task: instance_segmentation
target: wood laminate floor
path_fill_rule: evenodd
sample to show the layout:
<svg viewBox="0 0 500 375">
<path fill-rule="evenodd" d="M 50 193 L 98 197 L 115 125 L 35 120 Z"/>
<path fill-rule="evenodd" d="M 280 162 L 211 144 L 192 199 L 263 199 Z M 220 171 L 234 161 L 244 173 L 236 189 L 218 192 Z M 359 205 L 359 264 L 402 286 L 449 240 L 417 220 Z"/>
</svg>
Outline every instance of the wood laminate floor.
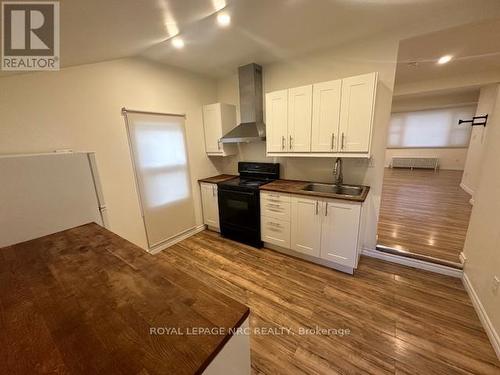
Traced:
<svg viewBox="0 0 500 375">
<path fill-rule="evenodd" d="M 222 238 L 216 233 L 205 231 L 179 243 L 157 255 L 158 262 L 167 263 L 251 308 L 250 323 L 252 329 L 263 334 L 253 334 L 251 341 L 253 374 L 261 374 L 500 374 L 500 365 L 460 280 L 450 277 L 363 257 L 358 268 L 353 276 L 290 257 L 265 249 L 256 249 Z M 316 330 L 330 329 L 329 334 L 305 334 L 304 329 Z M 265 335 L 270 331 L 275 333 L 283 328 L 292 330 L 283 334 Z"/>
<path fill-rule="evenodd" d="M 463 248 L 471 213 L 470 196 L 460 188 L 462 171 L 444 170 L 437 171 L 429 170 L 390 169 L 385 169 L 378 230 L 378 241 L 380 245 L 456 263 L 460 262 L 459 255 Z"/>
</svg>

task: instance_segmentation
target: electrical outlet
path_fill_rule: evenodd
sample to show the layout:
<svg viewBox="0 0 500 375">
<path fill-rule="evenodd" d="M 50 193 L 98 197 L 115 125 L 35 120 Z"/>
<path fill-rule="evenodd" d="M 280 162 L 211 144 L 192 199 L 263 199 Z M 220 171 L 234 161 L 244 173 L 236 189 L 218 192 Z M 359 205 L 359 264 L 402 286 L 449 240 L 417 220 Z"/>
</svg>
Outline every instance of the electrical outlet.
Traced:
<svg viewBox="0 0 500 375">
<path fill-rule="evenodd" d="M 494 276 L 493 279 L 492 287 L 492 291 L 494 295 L 498 295 L 498 293 L 500 286 L 500 277 L 498 276 Z"/>
</svg>

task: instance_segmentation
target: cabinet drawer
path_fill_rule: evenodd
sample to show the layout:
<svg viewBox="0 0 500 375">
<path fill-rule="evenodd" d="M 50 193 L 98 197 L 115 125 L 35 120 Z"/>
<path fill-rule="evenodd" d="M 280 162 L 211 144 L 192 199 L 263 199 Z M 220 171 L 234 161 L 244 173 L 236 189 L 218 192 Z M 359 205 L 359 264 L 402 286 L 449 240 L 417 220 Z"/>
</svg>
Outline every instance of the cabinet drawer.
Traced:
<svg viewBox="0 0 500 375">
<path fill-rule="evenodd" d="M 290 203 L 291 201 L 291 197 L 289 194 L 277 192 L 267 191 L 261 191 L 260 194 L 261 200 L 270 201 L 268 202 L 275 203 Z"/>
<path fill-rule="evenodd" d="M 289 248 L 290 246 L 290 222 L 288 222 L 281 220 L 264 216 L 261 216 L 261 241 L 269 243 L 282 247 Z"/>
<path fill-rule="evenodd" d="M 261 215 L 264 216 L 289 222 L 290 220 L 290 210 L 291 204 L 287 202 L 280 202 L 279 200 L 273 201 L 275 200 L 265 200 L 265 199 L 261 201 Z"/>
</svg>

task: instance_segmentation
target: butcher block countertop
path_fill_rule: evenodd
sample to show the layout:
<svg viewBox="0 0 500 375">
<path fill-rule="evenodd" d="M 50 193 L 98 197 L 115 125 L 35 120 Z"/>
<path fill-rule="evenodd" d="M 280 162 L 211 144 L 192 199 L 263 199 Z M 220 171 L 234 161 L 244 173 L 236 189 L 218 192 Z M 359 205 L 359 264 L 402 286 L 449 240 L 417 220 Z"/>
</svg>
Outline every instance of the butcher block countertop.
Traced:
<svg viewBox="0 0 500 375">
<path fill-rule="evenodd" d="M 239 176 L 236 175 L 223 174 L 199 180 L 197 181 L 199 182 L 211 183 L 216 184 L 221 183 L 232 179 Z"/>
<path fill-rule="evenodd" d="M 288 180 L 279 179 L 281 180 L 276 180 L 267 184 L 260 186 L 260 190 L 268 191 L 272 191 L 286 193 L 295 194 L 307 196 L 320 197 L 345 200 L 359 202 L 364 202 L 368 194 L 370 188 L 367 185 L 364 194 L 359 197 L 342 195 L 324 192 L 306 191 L 302 190 L 305 186 L 312 183 L 308 181 Z M 360 186 L 358 185 L 350 185 L 353 186 Z"/>
<path fill-rule="evenodd" d="M 240 326 L 250 313 L 247 307 L 216 291 L 118 236 L 96 224 L 88 224 L 55 234 L 0 249 L 0 366 L 5 374 L 63 373 L 80 374 L 193 374 L 202 372 L 231 336 L 229 330 Z M 217 329 L 217 334 L 191 335 L 198 327 L 203 329 Z M 162 334 L 169 327 L 171 334 Z"/>
</svg>

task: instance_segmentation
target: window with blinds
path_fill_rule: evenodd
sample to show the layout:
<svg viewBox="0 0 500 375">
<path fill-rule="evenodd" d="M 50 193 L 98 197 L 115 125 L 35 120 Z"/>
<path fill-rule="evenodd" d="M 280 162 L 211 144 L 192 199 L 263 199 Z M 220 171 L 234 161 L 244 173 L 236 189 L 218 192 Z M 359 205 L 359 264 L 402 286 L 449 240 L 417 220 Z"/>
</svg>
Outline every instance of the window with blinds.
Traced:
<svg viewBox="0 0 500 375">
<path fill-rule="evenodd" d="M 391 114 L 388 136 L 388 148 L 464 148 L 468 147 L 471 131 L 471 125 L 458 125 L 458 119 L 470 119 L 475 114 L 476 106 L 463 106 L 458 107 L 395 113 Z"/>
<path fill-rule="evenodd" d="M 182 233 L 195 227 L 194 207 L 188 161 L 184 127 L 184 116 L 151 114 L 127 112 L 127 123 L 130 143 L 137 184 L 149 247 L 153 248 Z"/>
</svg>

